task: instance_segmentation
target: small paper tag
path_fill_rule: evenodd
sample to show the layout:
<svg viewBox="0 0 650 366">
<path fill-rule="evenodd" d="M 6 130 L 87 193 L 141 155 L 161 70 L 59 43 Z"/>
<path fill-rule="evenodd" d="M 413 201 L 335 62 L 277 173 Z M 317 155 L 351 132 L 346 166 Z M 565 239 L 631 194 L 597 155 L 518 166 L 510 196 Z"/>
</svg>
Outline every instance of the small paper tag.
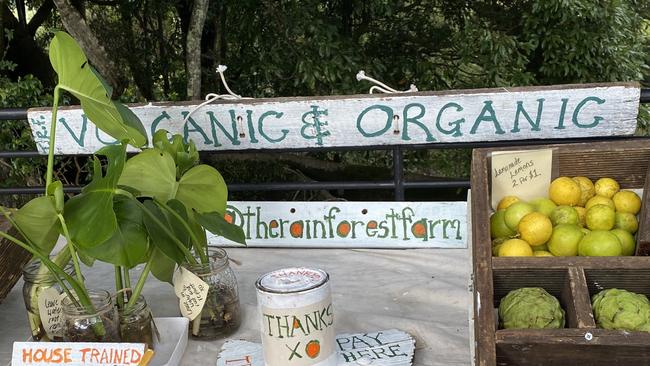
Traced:
<svg viewBox="0 0 650 366">
<path fill-rule="evenodd" d="M 553 162 L 552 158 L 553 156 L 552 149 L 498 152 L 493 153 L 491 159 L 491 200 L 492 208 L 496 210 L 497 205 L 502 198 L 506 196 L 516 196 L 523 200 L 528 200 L 540 197 L 547 197 L 552 176 Z"/>
<path fill-rule="evenodd" d="M 200 315 L 206 301 L 209 288 L 208 284 L 206 283 L 193 273 L 179 266 L 179 270 L 174 274 L 173 283 L 176 296 L 179 297 L 179 304 L 182 315 L 191 321 Z"/>
<path fill-rule="evenodd" d="M 50 287 L 45 289 L 39 294 L 38 303 L 39 314 L 45 331 L 50 339 L 54 337 L 63 337 L 63 326 L 64 322 L 61 301 L 67 295 L 64 293 L 60 293 L 55 287 Z"/>
</svg>

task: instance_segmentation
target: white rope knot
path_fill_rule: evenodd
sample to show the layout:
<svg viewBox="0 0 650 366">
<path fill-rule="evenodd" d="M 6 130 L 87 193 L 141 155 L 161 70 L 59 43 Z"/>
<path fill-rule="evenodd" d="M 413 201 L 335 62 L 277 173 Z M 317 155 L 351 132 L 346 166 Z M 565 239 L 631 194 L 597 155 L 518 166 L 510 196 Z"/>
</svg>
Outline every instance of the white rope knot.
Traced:
<svg viewBox="0 0 650 366">
<path fill-rule="evenodd" d="M 227 65 L 218 65 L 215 71 L 219 74 L 223 85 L 227 92 L 227 94 L 208 93 L 204 99 L 205 101 L 198 105 L 192 110 L 188 113 L 183 122 L 186 123 L 193 113 L 204 106 L 209 104 L 217 100 L 230 100 L 249 99 L 253 98 L 243 97 L 240 95 L 234 93 L 229 87 L 225 79 L 224 73 L 227 69 Z"/>
<path fill-rule="evenodd" d="M 370 82 L 376 84 L 369 89 L 369 93 L 373 94 L 374 91 L 378 91 L 382 93 L 392 94 L 395 93 L 404 93 L 417 92 L 418 88 L 413 84 L 411 84 L 409 89 L 404 91 L 400 91 L 390 87 L 387 85 L 377 80 L 366 75 L 364 71 L 360 70 L 356 75 L 356 79 L 359 81 L 365 80 Z"/>
</svg>

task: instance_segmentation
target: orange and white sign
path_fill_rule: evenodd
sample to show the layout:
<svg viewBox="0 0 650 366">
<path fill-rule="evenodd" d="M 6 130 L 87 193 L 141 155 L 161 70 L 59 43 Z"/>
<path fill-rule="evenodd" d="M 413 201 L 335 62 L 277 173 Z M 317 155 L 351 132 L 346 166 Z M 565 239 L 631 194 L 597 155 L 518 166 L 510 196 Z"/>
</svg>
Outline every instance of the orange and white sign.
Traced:
<svg viewBox="0 0 650 366">
<path fill-rule="evenodd" d="M 102 343 L 64 342 L 59 343 L 31 342 L 14 342 L 12 357 L 12 366 L 76 365 L 95 366 L 109 365 L 114 366 L 145 366 L 150 358 L 145 345 L 140 343 Z"/>
</svg>

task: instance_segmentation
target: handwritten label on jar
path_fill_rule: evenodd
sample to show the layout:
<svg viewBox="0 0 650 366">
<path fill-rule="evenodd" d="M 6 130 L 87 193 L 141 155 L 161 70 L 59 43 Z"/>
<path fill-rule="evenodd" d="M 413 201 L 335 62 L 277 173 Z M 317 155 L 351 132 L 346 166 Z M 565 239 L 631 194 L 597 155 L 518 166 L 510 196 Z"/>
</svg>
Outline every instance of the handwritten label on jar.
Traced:
<svg viewBox="0 0 650 366">
<path fill-rule="evenodd" d="M 173 283 L 176 296 L 179 297 L 180 310 L 182 315 L 191 321 L 200 315 L 206 301 L 209 288 L 208 284 L 206 283 L 193 273 L 181 267 L 174 275 Z"/>
<path fill-rule="evenodd" d="M 38 303 L 39 314 L 45 331 L 50 339 L 54 337 L 63 337 L 63 316 L 61 302 L 66 295 L 65 293 L 60 294 L 56 288 L 51 287 L 45 289 L 39 294 Z"/>
</svg>

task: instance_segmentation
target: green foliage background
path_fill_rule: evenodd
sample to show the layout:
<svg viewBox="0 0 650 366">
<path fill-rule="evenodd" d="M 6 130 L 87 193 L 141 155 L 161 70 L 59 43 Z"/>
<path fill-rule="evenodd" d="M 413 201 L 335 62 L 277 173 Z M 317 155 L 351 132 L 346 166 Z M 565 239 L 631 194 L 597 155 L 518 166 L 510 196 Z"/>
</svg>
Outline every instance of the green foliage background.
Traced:
<svg viewBox="0 0 650 366">
<path fill-rule="evenodd" d="M 228 65 L 227 78 L 235 93 L 252 97 L 269 97 L 366 93 L 369 85 L 355 81 L 356 72 L 362 70 L 396 88 L 407 89 L 412 82 L 421 90 L 437 90 L 618 81 L 638 81 L 650 86 L 650 2 L 643 0 L 524 0 L 508 1 L 486 0 L 328 0 L 217 0 L 211 1 L 202 41 L 203 92 L 223 92 L 215 70 L 218 64 Z M 121 2 L 87 0 L 77 2 L 87 21 L 130 82 L 121 99 L 125 101 L 168 100 L 185 100 L 184 41 L 192 0 L 137 0 Z M 465 150 L 417 150 L 405 154 L 407 173 L 419 176 L 460 178 L 469 176 L 469 152 Z M 0 72 L 0 107 L 48 106 L 51 82 L 11 72 L 11 60 L 4 60 Z M 244 182 L 298 179 L 294 169 L 281 165 L 234 162 L 211 159 L 224 174 L 227 182 Z M 390 154 L 382 151 L 351 153 L 334 152 L 311 154 L 306 156 L 340 164 L 390 168 L 392 162 Z M 40 162 L 2 161 L 3 185 L 37 184 L 42 175 Z M 3 150 L 32 149 L 30 135 L 21 121 L 0 125 L 0 140 Z M 60 174 L 72 183 L 84 183 L 84 161 L 66 159 L 59 163 Z M 52 15 L 36 32 L 33 42 L 42 46 L 50 36 L 50 30 L 62 27 L 54 10 Z M 650 123 L 648 108 L 641 106 L 638 134 L 647 134 Z M 31 10 L 35 11 L 46 1 L 34 1 Z M 234 198 L 267 198 L 255 195 L 239 195 Z M 5 29 L 4 36 L 11 37 L 11 29 Z"/>
</svg>

